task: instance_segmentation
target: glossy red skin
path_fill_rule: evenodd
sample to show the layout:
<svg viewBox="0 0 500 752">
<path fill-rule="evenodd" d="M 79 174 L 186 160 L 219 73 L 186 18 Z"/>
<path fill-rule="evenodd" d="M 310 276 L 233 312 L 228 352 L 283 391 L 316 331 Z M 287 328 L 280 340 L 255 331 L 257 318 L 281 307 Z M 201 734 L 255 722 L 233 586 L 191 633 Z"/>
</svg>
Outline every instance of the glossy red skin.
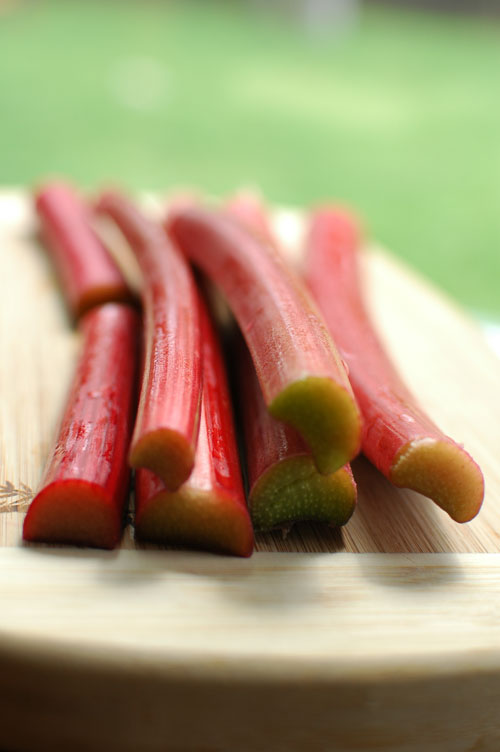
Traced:
<svg viewBox="0 0 500 752">
<path fill-rule="evenodd" d="M 323 208 L 313 213 L 306 247 L 305 278 L 333 335 L 340 352 L 348 367 L 349 378 L 363 417 L 363 429 L 362 448 L 367 457 L 388 477 L 399 451 L 414 439 L 428 438 L 455 443 L 442 433 L 418 405 L 415 399 L 403 382 L 380 342 L 371 324 L 362 299 L 357 259 L 360 243 L 360 232 L 354 217 L 344 210 L 335 208 Z"/>
<path fill-rule="evenodd" d="M 270 415 L 265 404 L 258 379 L 249 352 L 240 337 L 234 348 L 238 363 L 238 375 L 239 397 L 242 413 L 249 487 L 252 488 L 255 483 L 269 468 L 287 458 L 299 455 L 309 454 L 306 444 L 295 430 Z M 253 233 L 274 246 L 275 240 L 271 230 L 267 214 L 260 200 L 251 194 L 244 193 L 237 195 L 225 204 L 225 211 L 245 226 Z"/>
<path fill-rule="evenodd" d="M 162 428 L 174 431 L 188 442 L 194 454 L 198 429 L 201 394 L 201 366 L 199 298 L 191 270 L 185 259 L 167 238 L 162 228 L 146 218 L 127 199 L 117 194 L 110 193 L 102 195 L 97 205 L 98 211 L 108 216 L 117 224 L 137 257 L 143 277 L 144 345 L 144 360 L 140 400 L 132 442 L 132 449 L 145 436 Z M 175 490 L 178 484 L 170 484 L 170 490 Z"/>
<path fill-rule="evenodd" d="M 286 264 L 276 249 L 255 237 L 236 220 L 226 214 L 213 212 L 197 206 L 171 212 L 167 222 L 167 230 L 184 253 L 211 278 L 224 294 L 245 338 L 255 366 L 267 406 L 289 385 L 310 376 L 326 377 L 341 385 L 351 393 L 345 370 L 329 334 L 301 280 Z"/>
<path fill-rule="evenodd" d="M 30 506 L 24 522 L 23 538 L 30 541 L 46 540 L 40 532 L 44 527 L 44 517 L 52 495 L 70 482 L 80 487 L 105 507 L 103 513 L 109 520 L 109 539 L 106 543 L 89 541 L 88 544 L 112 548 L 120 541 L 124 510 L 127 499 L 129 476 L 127 456 L 136 404 L 136 375 L 140 322 L 138 313 L 127 305 L 111 303 L 92 309 L 80 321 L 83 345 L 64 413 L 58 437 L 48 462 L 39 491 Z M 68 499 L 68 516 L 72 512 Z"/>
<path fill-rule="evenodd" d="M 242 556 L 249 556 L 253 549 L 253 530 L 243 488 L 238 450 L 235 433 L 231 401 L 225 368 L 221 348 L 204 303 L 201 301 L 200 310 L 201 315 L 203 379 L 202 405 L 194 468 L 186 484 L 193 489 L 212 493 L 216 499 L 224 499 L 229 520 L 234 514 L 242 514 L 247 522 L 247 529 L 237 553 Z M 136 520 L 140 521 L 141 516 L 158 494 L 165 492 L 165 485 L 156 475 L 146 470 L 138 470 L 136 476 Z"/>
<path fill-rule="evenodd" d="M 121 272 L 113 259 L 93 229 L 91 222 L 91 212 L 71 186 L 59 182 L 43 185 L 36 194 L 35 203 L 41 226 L 41 233 L 57 271 L 68 306 L 72 315 L 77 318 L 92 306 L 110 301 L 132 301 L 133 297 Z"/>
</svg>

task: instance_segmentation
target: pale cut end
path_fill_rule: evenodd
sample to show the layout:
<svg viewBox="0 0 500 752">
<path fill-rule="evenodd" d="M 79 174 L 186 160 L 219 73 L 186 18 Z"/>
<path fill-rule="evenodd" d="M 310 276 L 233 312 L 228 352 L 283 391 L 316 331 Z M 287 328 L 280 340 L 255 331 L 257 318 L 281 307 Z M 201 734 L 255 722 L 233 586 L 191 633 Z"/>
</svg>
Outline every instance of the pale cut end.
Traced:
<svg viewBox="0 0 500 752">
<path fill-rule="evenodd" d="M 391 470 L 390 479 L 395 485 L 412 489 L 431 499 L 457 522 L 467 522 L 474 518 L 480 510 L 484 495 L 484 479 L 479 467 L 463 449 L 454 442 L 427 438 L 412 441 L 400 450 Z"/>
<path fill-rule="evenodd" d="M 336 471 L 355 457 L 360 450 L 361 436 L 361 417 L 354 398 L 345 388 L 331 379 L 324 377 L 307 377 L 289 385 L 274 399 L 269 408 L 271 415 L 296 429 L 307 444 L 311 452 L 318 471 L 323 474 L 328 475 Z"/>
<path fill-rule="evenodd" d="M 356 485 L 351 473 L 347 468 L 343 468 L 330 475 L 319 475 L 311 456 L 296 456 L 288 458 L 273 466 L 261 476 L 252 489 L 249 500 L 252 519 L 256 528 L 262 530 L 268 530 L 294 522 L 305 521 L 325 522 L 335 526 L 342 526 L 350 519 L 356 504 Z"/>
<path fill-rule="evenodd" d="M 176 491 L 189 477 L 194 466 L 195 454 L 193 446 L 178 432 L 168 429 L 158 429 L 145 434 L 136 442 L 132 445 L 129 457 L 129 463 L 134 468 L 147 468 L 160 477 L 169 491 Z"/>
<path fill-rule="evenodd" d="M 186 487 L 176 493 L 160 492 L 146 504 L 144 509 L 136 518 L 135 534 L 137 539 L 166 545 L 171 544 L 246 557 L 250 556 L 253 550 L 253 530 L 247 509 L 242 505 L 236 505 L 234 500 L 212 491 L 201 491 Z"/>
<path fill-rule="evenodd" d="M 67 480 L 53 483 L 42 489 L 33 501 L 24 520 L 23 537 L 24 541 L 74 545 L 109 549 L 113 548 L 119 543 L 122 532 L 122 520 L 115 506 L 104 496 L 100 487 L 80 480 Z"/>
</svg>

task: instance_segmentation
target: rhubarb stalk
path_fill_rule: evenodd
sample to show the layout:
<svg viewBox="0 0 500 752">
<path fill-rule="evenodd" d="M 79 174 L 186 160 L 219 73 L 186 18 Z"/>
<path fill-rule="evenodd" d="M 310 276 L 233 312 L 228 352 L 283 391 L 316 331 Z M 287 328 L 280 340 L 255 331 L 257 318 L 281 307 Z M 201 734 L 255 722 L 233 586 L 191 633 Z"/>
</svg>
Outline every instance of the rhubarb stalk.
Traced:
<svg viewBox="0 0 500 752">
<path fill-rule="evenodd" d="M 92 309 L 82 318 L 80 323 L 83 345 L 58 437 L 49 460 L 39 491 L 30 506 L 24 521 L 23 536 L 26 541 L 65 543 L 112 549 L 120 541 L 129 477 L 127 455 L 135 405 L 135 381 L 139 327 L 139 314 L 128 306 L 112 303 Z"/>
<path fill-rule="evenodd" d="M 319 474 L 308 448 L 294 429 L 275 419 L 267 411 L 257 377 L 246 347 L 242 341 L 238 349 L 238 386 L 245 440 L 245 450 L 249 487 L 249 503 L 252 519 L 256 528 L 266 530 L 305 520 L 323 522 L 338 526 L 345 524 L 353 513 L 356 501 L 356 487 L 349 464 L 329 475 Z"/>
<path fill-rule="evenodd" d="M 139 406 L 129 459 L 131 466 L 148 468 L 162 479 L 168 489 L 174 492 L 186 481 L 193 469 L 198 428 L 201 393 L 201 374 L 199 300 L 191 270 L 181 253 L 171 244 L 161 227 L 146 219 L 126 198 L 110 193 L 102 196 L 98 204 L 98 210 L 111 218 L 122 232 L 137 257 L 143 276 L 144 346 L 144 362 Z"/>
<path fill-rule="evenodd" d="M 40 222 L 41 236 L 55 266 L 70 311 L 76 319 L 92 307 L 107 302 L 132 301 L 132 295 L 121 272 L 93 229 L 91 212 L 77 194 L 69 185 L 54 182 L 45 185 L 39 189 L 36 195 L 35 203 Z"/>
<path fill-rule="evenodd" d="M 465 522 L 473 518 L 480 509 L 484 493 L 484 481 L 480 469 L 467 452 L 441 431 L 421 409 L 395 369 L 373 329 L 362 298 L 357 263 L 360 233 L 352 216 L 340 209 L 324 208 L 313 213 L 308 236 L 305 274 L 307 282 L 322 312 L 349 370 L 349 377 L 364 419 L 362 451 L 384 475 L 397 486 L 410 488 L 430 498 L 456 521 Z"/>
<path fill-rule="evenodd" d="M 253 531 L 244 495 L 227 381 L 219 343 L 203 303 L 201 309 L 203 373 L 203 391 L 200 424 L 194 469 L 189 479 L 176 493 L 169 492 L 159 478 L 147 470 L 138 470 L 136 477 L 136 535 L 138 539 L 158 542 L 179 544 L 245 556 L 249 556 L 253 548 Z"/>
<path fill-rule="evenodd" d="M 238 365 L 238 388 L 245 439 L 245 450 L 249 490 L 249 505 L 253 522 L 257 529 L 266 530 L 278 527 L 287 527 L 291 523 L 302 521 L 318 521 L 340 526 L 346 523 L 354 511 L 356 500 L 356 486 L 349 464 L 329 475 L 319 474 L 306 444 L 294 429 L 275 419 L 267 411 L 255 370 L 247 348 L 240 337 L 235 337 L 238 341 L 233 347 Z M 256 235 L 277 248 L 265 206 L 255 194 L 241 192 L 226 203 L 225 210 Z"/>
<path fill-rule="evenodd" d="M 223 293 L 239 324 L 252 356 L 267 406 L 272 415 L 294 427 L 305 440 L 321 473 L 328 474 L 342 466 L 358 452 L 360 443 L 360 417 L 345 370 L 325 325 L 300 279 L 289 269 L 280 255 L 271 245 L 261 242 L 230 216 L 196 207 L 172 211 L 166 224 L 168 231 L 181 250 L 213 280 Z"/>
<path fill-rule="evenodd" d="M 270 225 L 268 216 L 260 199 L 257 195 L 249 191 L 241 191 L 230 198 L 226 203 L 224 207 L 225 211 L 240 222 L 246 228 L 263 241 L 275 246 L 275 240 Z"/>
</svg>

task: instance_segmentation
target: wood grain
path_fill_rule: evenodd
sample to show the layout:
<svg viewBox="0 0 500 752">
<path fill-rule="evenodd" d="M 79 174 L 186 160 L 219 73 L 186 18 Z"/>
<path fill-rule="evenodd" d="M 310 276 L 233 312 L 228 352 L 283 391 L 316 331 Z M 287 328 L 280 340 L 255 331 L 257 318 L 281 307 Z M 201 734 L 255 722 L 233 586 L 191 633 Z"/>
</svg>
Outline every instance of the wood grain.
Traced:
<svg viewBox="0 0 500 752">
<path fill-rule="evenodd" d="M 499 361 L 486 347 L 478 330 L 455 306 L 380 249 L 371 248 L 364 257 L 363 272 L 372 313 L 399 367 L 436 421 L 471 452 L 485 473 L 487 494 L 483 510 L 474 522 L 460 526 L 416 493 L 394 489 L 362 458 L 353 466 L 359 486 L 358 511 L 342 531 L 304 524 L 284 538 L 279 534 L 258 536 L 258 552 L 249 560 L 174 551 L 136 549 L 129 526 L 120 551 L 106 552 L 19 544 L 23 514 L 38 483 L 71 376 L 78 343 L 65 314 L 52 271 L 35 238 L 35 225 L 27 196 L 16 191 L 0 193 L 0 545 L 0 748 L 22 750 L 133 750 L 181 752 L 367 752 L 497 752 L 500 748 L 500 450 Z M 276 223 L 295 241 L 300 231 L 297 216 L 280 213 Z"/>
</svg>

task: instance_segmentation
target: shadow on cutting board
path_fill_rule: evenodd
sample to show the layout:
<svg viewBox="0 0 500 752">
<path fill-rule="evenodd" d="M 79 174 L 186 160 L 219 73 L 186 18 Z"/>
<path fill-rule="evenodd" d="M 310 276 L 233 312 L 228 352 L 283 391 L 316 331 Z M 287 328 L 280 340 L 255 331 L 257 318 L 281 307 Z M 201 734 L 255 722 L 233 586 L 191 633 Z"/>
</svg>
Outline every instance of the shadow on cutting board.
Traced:
<svg viewBox="0 0 500 752">
<path fill-rule="evenodd" d="M 130 524 L 126 529 L 121 549 L 110 552 L 87 549 L 74 549 L 39 545 L 36 550 L 48 556 L 56 556 L 69 561 L 73 557 L 93 558 L 99 565 L 95 573 L 96 578 L 126 586 L 131 580 L 148 584 L 167 574 L 192 574 L 201 578 L 210 578 L 231 592 L 231 582 L 245 580 L 250 584 L 256 581 L 256 590 L 251 586 L 248 596 L 262 607 L 266 607 L 266 582 L 271 583 L 276 602 L 291 607 L 297 599 L 285 591 L 278 597 L 281 565 L 280 558 L 296 554 L 304 554 L 304 560 L 312 554 L 359 553 L 359 571 L 365 578 L 386 586 L 428 587 L 459 579 L 461 575 L 456 552 L 474 552 L 474 534 L 466 526 L 455 523 L 429 500 L 412 491 L 395 488 L 363 457 L 353 462 L 353 470 L 358 486 L 358 504 L 352 520 L 342 529 L 311 523 L 297 524 L 285 535 L 280 531 L 256 534 L 256 552 L 280 554 L 266 573 L 267 581 L 256 576 L 252 560 L 155 546 L 135 544 Z M 375 553 L 412 555 L 411 562 L 401 558 L 386 567 L 373 568 L 365 555 Z M 115 565 L 122 549 L 139 549 L 145 554 L 135 562 L 130 561 L 125 569 Z M 446 560 L 436 559 L 435 566 L 429 566 L 428 557 L 423 557 L 420 565 L 413 554 L 438 554 L 447 553 Z M 308 577 L 304 582 L 300 578 L 301 599 L 307 598 L 314 586 Z M 400 572 L 408 566 L 408 578 L 401 579 Z M 395 576 L 397 563 L 399 576 Z"/>
<path fill-rule="evenodd" d="M 395 487 L 367 460 L 361 456 L 353 463 L 352 468 L 358 487 L 358 502 L 356 511 L 344 530 L 345 550 L 360 553 L 399 553 L 406 554 L 429 553 L 452 553 L 481 551 L 481 548 L 475 549 L 475 536 L 473 530 L 469 525 L 455 522 L 429 499 L 413 491 Z"/>
</svg>

